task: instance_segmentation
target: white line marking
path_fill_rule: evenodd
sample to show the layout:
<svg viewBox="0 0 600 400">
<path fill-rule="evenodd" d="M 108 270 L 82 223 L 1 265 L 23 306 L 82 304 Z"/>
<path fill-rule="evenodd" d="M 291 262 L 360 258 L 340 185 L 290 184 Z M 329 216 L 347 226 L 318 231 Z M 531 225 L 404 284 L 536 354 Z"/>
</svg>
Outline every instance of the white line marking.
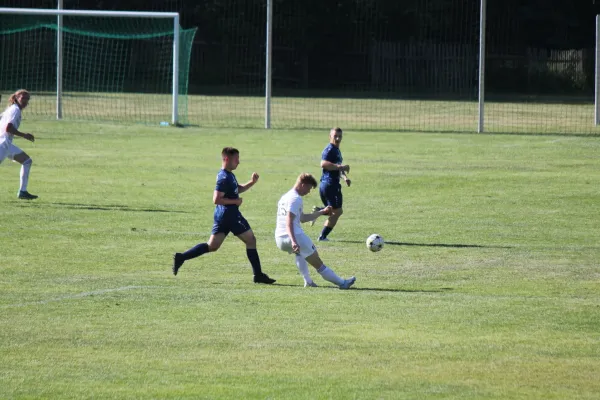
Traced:
<svg viewBox="0 0 600 400">
<path fill-rule="evenodd" d="M 2 306 L 0 306 L 1 309 L 8 308 L 24 307 L 25 306 L 41 304 L 47 304 L 51 302 L 57 302 L 65 300 L 81 298 L 88 297 L 96 295 L 102 295 L 107 293 L 123 291 L 138 289 L 150 288 L 154 288 L 157 286 L 127 286 L 123 287 L 107 289 L 104 289 L 87 292 L 79 293 L 80 294 L 69 295 L 51 299 L 32 302 L 20 303 Z"/>
</svg>

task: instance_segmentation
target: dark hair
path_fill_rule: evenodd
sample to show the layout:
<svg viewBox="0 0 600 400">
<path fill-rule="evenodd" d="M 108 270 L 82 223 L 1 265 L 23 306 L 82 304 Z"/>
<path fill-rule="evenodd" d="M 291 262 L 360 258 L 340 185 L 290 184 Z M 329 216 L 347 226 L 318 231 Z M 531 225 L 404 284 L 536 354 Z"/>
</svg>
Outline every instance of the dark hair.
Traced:
<svg viewBox="0 0 600 400">
<path fill-rule="evenodd" d="M 229 147 L 224 147 L 221 154 L 222 156 L 222 158 L 229 157 L 239 154 L 239 150 L 235 149 L 237 148 Z"/>
<path fill-rule="evenodd" d="M 311 185 L 313 189 L 317 187 L 317 182 L 313 175 L 312 175 L 308 173 L 301 173 L 297 179 L 298 184 L 299 183 L 305 184 L 309 184 Z"/>
<path fill-rule="evenodd" d="M 341 128 L 337 127 L 335 127 L 330 130 L 330 135 L 335 132 L 336 133 L 343 133 Z"/>
</svg>

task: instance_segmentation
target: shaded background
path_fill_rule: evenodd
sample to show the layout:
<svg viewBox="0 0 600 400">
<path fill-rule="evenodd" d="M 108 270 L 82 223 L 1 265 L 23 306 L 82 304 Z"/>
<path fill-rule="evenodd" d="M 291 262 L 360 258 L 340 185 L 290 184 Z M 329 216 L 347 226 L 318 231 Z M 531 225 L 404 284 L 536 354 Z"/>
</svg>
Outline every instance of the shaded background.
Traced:
<svg viewBox="0 0 600 400">
<path fill-rule="evenodd" d="M 480 0 L 305 0 L 274 0 L 274 91 L 288 94 L 308 90 L 317 96 L 320 91 L 369 92 L 422 97 L 445 95 L 452 97 L 473 96 L 476 90 Z M 487 18 L 487 55 L 486 86 L 489 94 L 538 94 L 591 95 L 593 90 L 593 61 L 595 6 L 592 0 L 569 1 L 549 0 L 489 0 Z M 264 85 L 265 0 L 64 0 L 65 9 L 90 9 L 180 12 L 183 28 L 198 27 L 192 53 L 189 93 L 262 94 Z M 2 6 L 19 7 L 56 8 L 56 0 L 2 0 Z M 445 71 L 439 71 L 441 60 Z"/>
</svg>

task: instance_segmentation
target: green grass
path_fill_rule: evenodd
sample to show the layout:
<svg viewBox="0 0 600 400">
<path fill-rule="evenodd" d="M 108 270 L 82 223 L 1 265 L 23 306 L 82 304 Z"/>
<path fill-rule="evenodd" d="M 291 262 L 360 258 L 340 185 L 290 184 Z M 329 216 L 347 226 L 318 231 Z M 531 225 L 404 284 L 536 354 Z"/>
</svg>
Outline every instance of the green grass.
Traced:
<svg viewBox="0 0 600 400">
<path fill-rule="evenodd" d="M 319 155 L 327 140 L 327 130 L 186 129 L 42 122 L 24 120 L 22 128 L 37 135 L 35 144 L 14 140 L 34 158 L 29 190 L 41 198 L 32 202 L 16 201 L 19 167 L 7 161 L 0 166 L 0 372 L 0 399 L 108 398 L 399 399 L 596 399 L 600 390 L 600 228 L 600 167 L 598 138 L 573 136 L 431 134 L 346 131 L 342 151 L 351 167 L 352 187 L 344 189 L 344 213 L 328 244 L 317 244 L 323 260 L 342 276 L 357 275 L 355 289 L 341 292 L 312 272 L 320 288 L 304 289 L 292 258 L 276 249 L 273 237 L 276 203 L 301 171 L 319 174 Z M 242 242 L 228 237 L 220 251 L 186 263 L 176 278 L 170 272 L 171 255 L 208 239 L 212 222 L 212 194 L 221 148 L 231 144 L 241 149 L 241 163 L 235 175 L 244 183 L 254 170 L 261 174 L 258 184 L 244 195 L 242 210 L 256 234 L 264 271 L 278 280 L 274 286 L 254 285 Z M 363 241 L 375 231 L 387 240 L 380 253 L 369 253 Z M 307 207 L 318 203 L 318 193 L 304 198 Z M 304 227 L 314 239 L 320 227 Z"/>
<path fill-rule="evenodd" d="M 321 129 L 342 124 L 345 129 L 435 132 L 476 132 L 478 128 L 478 106 L 477 101 L 409 100 L 324 97 L 318 98 L 274 96 L 272 102 L 272 127 L 279 129 Z M 587 103 L 570 104 L 568 100 L 561 99 L 546 103 L 519 99 L 512 102 L 485 101 L 484 132 L 499 133 L 554 133 L 600 135 L 600 129 L 594 125 L 594 107 L 592 99 Z M 106 121 L 125 121 L 157 126 L 162 121 L 171 121 L 171 96 L 166 94 L 108 93 L 65 93 L 63 108 L 65 120 Z M 187 116 L 186 124 L 197 127 L 222 128 L 264 128 L 265 100 L 260 96 L 213 96 L 191 95 L 180 99 L 180 115 Z M 54 119 L 56 115 L 56 97 L 51 94 L 34 92 L 30 108 L 25 111 L 25 117 L 31 119 Z M 8 98 L 9 93 L 3 93 L 3 98 Z"/>
</svg>

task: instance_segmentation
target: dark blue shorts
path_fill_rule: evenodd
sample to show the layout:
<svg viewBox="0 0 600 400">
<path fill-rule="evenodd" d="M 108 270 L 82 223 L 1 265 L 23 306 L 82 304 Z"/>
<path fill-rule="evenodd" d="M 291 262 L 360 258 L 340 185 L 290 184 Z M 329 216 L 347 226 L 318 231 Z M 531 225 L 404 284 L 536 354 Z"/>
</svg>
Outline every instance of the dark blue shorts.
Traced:
<svg viewBox="0 0 600 400">
<path fill-rule="evenodd" d="M 342 208 L 343 198 L 341 189 L 341 185 L 338 183 L 321 182 L 319 187 L 319 191 L 320 195 L 322 201 L 325 206 L 330 206 L 336 209 Z"/>
<path fill-rule="evenodd" d="M 251 229 L 251 228 L 248 222 L 241 214 L 242 213 L 238 213 L 231 216 L 223 216 L 219 217 L 215 216 L 212 230 L 212 234 L 223 233 L 227 236 L 230 232 L 237 236 Z"/>
</svg>

